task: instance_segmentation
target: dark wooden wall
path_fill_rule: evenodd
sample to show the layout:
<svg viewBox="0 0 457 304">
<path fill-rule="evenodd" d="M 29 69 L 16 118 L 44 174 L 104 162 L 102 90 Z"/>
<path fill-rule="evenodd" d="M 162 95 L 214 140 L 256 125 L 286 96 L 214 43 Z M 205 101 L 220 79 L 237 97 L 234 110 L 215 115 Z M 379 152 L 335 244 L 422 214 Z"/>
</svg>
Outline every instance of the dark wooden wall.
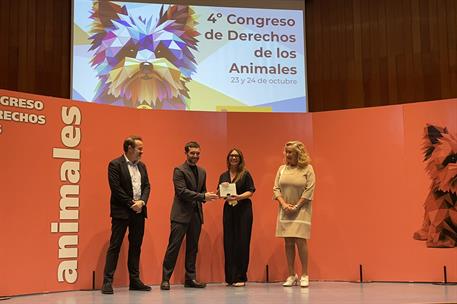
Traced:
<svg viewBox="0 0 457 304">
<path fill-rule="evenodd" d="M 457 0 L 306 0 L 307 65 L 309 105 L 311 111 L 318 111 L 403 103 L 457 97 Z M 0 0 L 0 88 L 68 98 L 70 90 L 70 56 L 71 0 Z"/>
<path fill-rule="evenodd" d="M 394 104 L 457 97 L 457 0 L 308 0 L 306 6 L 308 81 L 308 90 L 311 110 L 315 111 Z"/>
<path fill-rule="evenodd" d="M 71 23 L 71 0 L 0 0 L 0 88 L 68 98 L 70 94 L 70 57 Z"/>
</svg>

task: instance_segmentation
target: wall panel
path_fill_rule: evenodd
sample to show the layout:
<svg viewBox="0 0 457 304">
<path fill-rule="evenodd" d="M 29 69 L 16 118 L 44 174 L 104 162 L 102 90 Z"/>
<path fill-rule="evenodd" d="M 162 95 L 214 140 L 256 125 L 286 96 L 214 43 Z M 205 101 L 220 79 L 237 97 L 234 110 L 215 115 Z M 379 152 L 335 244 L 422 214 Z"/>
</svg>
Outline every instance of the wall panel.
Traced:
<svg viewBox="0 0 457 304">
<path fill-rule="evenodd" d="M 442 1 L 424 0 L 375 1 L 347 0 L 342 1 L 328 0 L 306 0 L 306 34 L 309 107 L 311 111 L 319 111 L 403 103 L 457 97 L 456 2 L 451 0 Z M 71 0 L 3 0 L 0 4 L 1 27 L 0 32 L 3 47 L 0 51 L 0 87 L 9 89 L 61 97 L 69 97 Z M 303 1 L 290 0 L 277 3 L 271 1 L 272 7 L 303 7 Z M 219 1 L 220 5 L 244 5 L 244 1 L 226 3 Z M 207 5 L 215 2 L 199 0 L 199 4 Z"/>
<path fill-rule="evenodd" d="M 249 274 L 249 281 L 266 281 L 265 266 L 269 265 L 271 281 L 281 281 L 288 275 L 282 239 L 274 237 L 278 205 L 272 199 L 272 188 L 277 168 L 283 162 L 283 146 L 288 140 L 297 139 L 303 141 L 310 151 L 317 178 L 316 190 L 313 204 L 312 237 L 310 241 L 309 273 L 312 280 L 334 280 L 353 281 L 358 279 L 358 265 L 363 264 L 365 280 L 392 281 L 442 281 L 442 265 L 447 265 L 449 281 L 457 281 L 456 247 L 447 249 L 427 248 L 424 242 L 413 240 L 412 234 L 421 227 L 424 211 L 423 203 L 429 190 L 430 179 L 424 171 L 422 144 L 423 129 L 428 122 L 448 127 L 450 133 L 457 134 L 457 103 L 455 99 L 414 104 L 300 114 L 187 112 L 183 111 L 150 111 L 87 103 L 10 91 L 0 90 L 3 104 L 8 96 L 44 101 L 44 110 L 33 110 L 2 104 L 0 108 L 0 144 L 4 148 L 0 155 L 0 185 L 1 189 L 0 222 L 0 245 L 0 278 L 9 278 L 0 284 L 0 294 L 4 295 L 92 288 L 92 271 L 96 274 L 96 288 L 101 286 L 104 260 L 110 234 L 109 197 L 107 166 L 109 161 L 121 155 L 122 139 L 135 133 L 143 136 L 145 144 L 143 161 L 147 164 L 151 183 L 151 193 L 141 263 L 142 278 L 149 284 L 159 284 L 161 277 L 161 265 L 169 233 L 169 216 L 173 194 L 172 169 L 185 161 L 183 146 L 188 140 L 197 140 L 202 144 L 201 165 L 207 169 L 207 186 L 209 190 L 216 190 L 218 177 L 226 168 L 225 160 L 229 148 L 236 146 L 242 149 L 257 188 L 253 199 L 254 217 Z M 53 157 L 53 148 L 63 148 L 61 111 L 65 107 L 77 107 L 81 113 L 81 141 L 75 149 L 80 150 L 78 241 L 78 281 L 72 284 L 57 281 L 57 267 L 65 258 L 58 258 L 58 242 L 63 233 L 52 233 L 50 227 L 53 222 L 66 221 L 59 219 L 61 187 L 70 183 L 60 177 L 64 159 Z M 211 282 L 223 282 L 222 200 L 205 203 L 205 223 L 202 230 L 197 266 L 199 279 Z M 114 286 L 125 286 L 129 283 L 126 262 L 127 246 L 123 246 L 114 282 Z M 45 116 L 47 122 L 43 125 L 7 120 L 7 111 L 25 115 L 39 114 Z M 184 256 L 181 252 L 172 283 L 182 283 L 184 278 Z"/>
</svg>

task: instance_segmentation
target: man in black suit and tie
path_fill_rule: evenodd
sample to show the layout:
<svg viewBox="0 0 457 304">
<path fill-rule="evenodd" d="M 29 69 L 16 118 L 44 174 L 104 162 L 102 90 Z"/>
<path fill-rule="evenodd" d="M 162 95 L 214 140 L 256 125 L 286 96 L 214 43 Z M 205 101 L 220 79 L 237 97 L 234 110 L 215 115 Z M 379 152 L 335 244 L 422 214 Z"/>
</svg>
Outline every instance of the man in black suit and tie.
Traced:
<svg viewBox="0 0 457 304">
<path fill-rule="evenodd" d="M 186 236 L 185 275 L 185 287 L 198 288 L 204 288 L 207 284 L 196 281 L 196 258 L 198 250 L 198 243 L 203 221 L 203 216 L 202 203 L 219 198 L 214 192 L 207 192 L 206 187 L 206 173 L 204 169 L 196 165 L 200 156 L 200 145 L 196 142 L 190 142 L 185 145 L 186 162 L 174 169 L 173 178 L 175 193 L 170 217 L 171 221 L 171 228 L 168 246 L 165 255 L 163 264 L 162 282 L 159 289 L 166 290 L 170 289 L 169 280 L 173 272 L 184 236 Z"/>
<path fill-rule="evenodd" d="M 147 170 L 145 164 L 140 161 L 143 151 L 143 142 L 141 137 L 135 136 L 130 136 L 124 140 L 123 148 L 124 154 L 110 162 L 108 168 L 108 176 L 111 193 L 110 204 L 110 213 L 112 220 L 110 244 L 107 252 L 104 273 L 104 279 L 101 292 L 104 294 L 113 294 L 112 282 L 117 263 L 122 242 L 127 229 L 129 229 L 129 235 L 128 266 L 130 281 L 130 290 L 150 291 L 151 287 L 146 285 L 140 280 L 139 271 L 139 264 L 141 248 L 144 232 L 145 219 L 147 216 L 147 209 L 146 207 L 150 192 L 150 187 Z"/>
</svg>

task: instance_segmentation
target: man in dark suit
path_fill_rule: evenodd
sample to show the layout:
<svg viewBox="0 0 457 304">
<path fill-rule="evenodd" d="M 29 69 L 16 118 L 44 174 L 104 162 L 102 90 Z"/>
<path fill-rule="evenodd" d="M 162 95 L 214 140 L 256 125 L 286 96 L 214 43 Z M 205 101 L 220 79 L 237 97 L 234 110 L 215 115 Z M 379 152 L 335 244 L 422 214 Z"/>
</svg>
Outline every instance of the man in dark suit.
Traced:
<svg viewBox="0 0 457 304">
<path fill-rule="evenodd" d="M 124 154 L 110 162 L 108 168 L 108 176 L 111 193 L 110 204 L 110 213 L 112 221 L 110 244 L 107 252 L 104 273 L 104 279 L 102 289 L 102 294 L 113 294 L 112 282 L 117 263 L 122 242 L 127 229 L 129 229 L 129 235 L 128 266 L 130 281 L 130 290 L 150 291 L 151 287 L 146 285 L 140 280 L 139 271 L 139 264 L 141 248 L 144 232 L 145 219 L 147 216 L 147 209 L 146 207 L 150 192 L 150 187 L 147 170 L 145 164 L 140 161 L 143 151 L 143 142 L 141 137 L 135 136 L 130 136 L 124 140 L 123 148 Z"/>
<path fill-rule="evenodd" d="M 161 290 L 170 290 L 169 280 L 173 272 L 184 236 L 186 236 L 185 275 L 185 287 L 200 288 L 204 288 L 207 284 L 196 281 L 196 258 L 198 250 L 198 243 L 203 221 L 203 216 L 202 203 L 219 198 L 214 192 L 207 192 L 206 187 L 206 173 L 204 169 L 196 165 L 200 156 L 200 145 L 196 142 L 190 142 L 185 145 L 186 162 L 174 169 L 173 178 L 175 193 L 170 217 L 171 221 L 171 228 L 168 246 L 164 258 L 163 265 L 162 282 L 160 286 Z"/>
</svg>

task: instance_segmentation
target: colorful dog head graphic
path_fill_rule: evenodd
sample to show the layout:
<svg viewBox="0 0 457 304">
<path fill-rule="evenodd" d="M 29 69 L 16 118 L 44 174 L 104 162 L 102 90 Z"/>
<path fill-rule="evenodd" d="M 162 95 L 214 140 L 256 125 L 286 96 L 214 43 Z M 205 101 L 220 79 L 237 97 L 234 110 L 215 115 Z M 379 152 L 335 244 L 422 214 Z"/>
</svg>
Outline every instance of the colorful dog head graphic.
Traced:
<svg viewBox="0 0 457 304">
<path fill-rule="evenodd" d="M 457 246 L 457 137 L 448 133 L 448 129 L 432 125 L 427 125 L 425 129 L 424 160 L 426 162 L 426 169 L 432 181 L 430 192 L 424 204 L 425 210 L 423 225 L 421 229 L 414 233 L 414 238 L 418 240 L 425 240 L 428 247 L 453 247 Z"/>
<path fill-rule="evenodd" d="M 96 70 L 99 81 L 96 90 L 94 101 L 99 102 L 141 108 L 168 109 L 185 109 L 189 94 L 186 84 L 191 78 L 196 69 L 195 57 L 192 52 L 197 50 L 197 37 L 199 33 L 195 30 L 196 23 L 194 11 L 188 6 L 182 5 L 166 5 L 162 6 L 158 15 L 152 15 L 145 10 L 141 16 L 129 12 L 125 6 L 121 6 L 111 1 L 101 0 L 94 0 L 91 18 L 91 46 L 90 50 L 94 52 L 91 63 Z"/>
</svg>

